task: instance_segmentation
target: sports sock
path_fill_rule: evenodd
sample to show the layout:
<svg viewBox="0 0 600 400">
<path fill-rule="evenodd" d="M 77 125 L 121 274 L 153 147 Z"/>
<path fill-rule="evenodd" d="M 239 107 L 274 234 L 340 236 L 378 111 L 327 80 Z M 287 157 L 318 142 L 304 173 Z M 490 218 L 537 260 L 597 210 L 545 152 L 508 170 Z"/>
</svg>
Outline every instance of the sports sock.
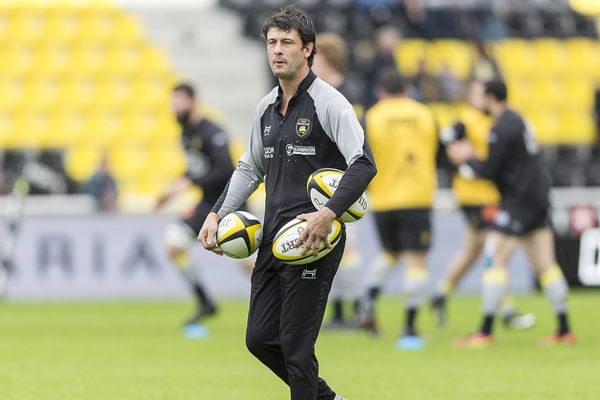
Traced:
<svg viewBox="0 0 600 400">
<path fill-rule="evenodd" d="M 425 267 L 407 267 L 405 271 L 404 282 L 404 289 L 408 296 L 405 302 L 406 311 L 405 332 L 406 335 L 414 336 L 417 335 L 415 324 L 418 310 L 424 298 L 426 293 L 428 273 Z"/>
<path fill-rule="evenodd" d="M 426 294 L 428 274 L 427 269 L 423 267 L 407 267 L 405 271 L 404 282 L 404 289 L 408 296 L 405 303 L 407 309 L 417 309 L 421 304 Z"/>
<path fill-rule="evenodd" d="M 555 265 L 541 274 L 540 279 L 541 285 L 552 307 L 557 315 L 558 321 L 558 333 L 563 334 L 568 333 L 570 330 L 568 322 L 566 301 L 568 293 L 568 285 L 559 266 Z"/>
<path fill-rule="evenodd" d="M 485 270 L 483 276 L 482 300 L 482 304 L 484 315 L 484 321 L 481 332 L 490 335 L 492 330 L 493 319 L 497 312 L 503 297 L 505 295 L 507 286 L 508 276 L 506 269 L 502 267 L 493 267 Z"/>
<path fill-rule="evenodd" d="M 418 310 L 417 308 L 407 308 L 406 311 L 405 329 L 404 334 L 408 336 L 416 336 L 417 334 L 415 323 Z"/>
<path fill-rule="evenodd" d="M 515 315 L 516 311 L 515 310 L 514 300 L 511 294 L 505 294 L 502 299 L 501 302 L 501 313 L 503 317 L 509 317 Z"/>
<path fill-rule="evenodd" d="M 389 254 L 385 253 L 381 253 L 375 258 L 373 262 L 370 266 L 369 271 L 367 275 L 366 286 L 369 291 L 369 295 L 371 298 L 371 291 L 374 289 L 380 290 L 381 286 L 382 287 L 387 275 L 396 265 L 396 261 L 394 257 Z M 376 295 L 379 293 L 377 291 Z"/>
<path fill-rule="evenodd" d="M 172 260 L 174 264 L 181 275 L 191 288 L 199 307 L 209 307 L 213 306 L 213 303 L 209 296 L 191 262 L 191 257 L 187 251 L 182 251 L 177 257 Z"/>
<path fill-rule="evenodd" d="M 502 267 L 492 267 L 484 271 L 483 276 L 482 301 L 484 314 L 489 315 L 495 315 L 506 292 L 508 277 L 506 269 Z"/>
<path fill-rule="evenodd" d="M 493 329 L 494 315 L 492 314 L 487 314 L 489 315 L 485 315 L 480 329 L 480 333 L 487 335 L 491 335 Z"/>
<path fill-rule="evenodd" d="M 562 336 L 567 334 L 570 333 L 570 329 L 568 321 L 568 317 L 566 313 L 559 313 L 558 316 L 558 331 L 557 333 Z"/>
<path fill-rule="evenodd" d="M 436 289 L 436 296 L 447 297 L 454 289 L 452 285 L 447 279 L 443 279 L 438 285 Z"/>
</svg>

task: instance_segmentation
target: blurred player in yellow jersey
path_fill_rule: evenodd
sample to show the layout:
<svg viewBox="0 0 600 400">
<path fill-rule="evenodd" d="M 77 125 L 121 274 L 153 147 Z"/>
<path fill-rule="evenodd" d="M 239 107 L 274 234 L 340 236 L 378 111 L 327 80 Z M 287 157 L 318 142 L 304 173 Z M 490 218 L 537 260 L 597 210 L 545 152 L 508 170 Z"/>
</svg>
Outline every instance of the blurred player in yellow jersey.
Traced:
<svg viewBox="0 0 600 400">
<path fill-rule="evenodd" d="M 433 114 L 429 108 L 407 97 L 404 80 L 395 70 L 388 70 L 381 74 L 378 83 L 379 102 L 366 112 L 366 133 L 378 166 L 378 174 L 368 188 L 370 206 L 373 211 L 383 251 L 371 264 L 367 280 L 367 293 L 362 300 L 359 322 L 374 333 L 378 332 L 375 316 L 375 304 L 388 272 L 402 259 L 405 265 L 404 288 L 407 295 L 404 329 L 396 345 L 399 350 L 420 350 L 424 343 L 417 333 L 415 322 L 418 310 L 425 297 L 427 285 L 426 255 L 431 243 L 431 212 L 436 186 L 436 156 L 438 148 L 438 138 L 436 125 Z"/>
<path fill-rule="evenodd" d="M 452 186 L 456 202 L 461 208 L 467 221 L 467 230 L 462 247 L 450 262 L 446 276 L 439 284 L 432 300 L 432 306 L 435 312 L 438 325 L 443 326 L 446 322 L 446 307 L 447 297 L 482 254 L 489 224 L 496 213 L 500 197 L 495 185 L 491 181 L 484 179 L 466 179 L 457 173 L 453 179 Z M 464 110 L 460 117 L 460 122 L 450 127 L 443 129 L 440 136 L 440 140 L 443 145 L 467 138 L 473 145 L 478 158 L 486 160 L 488 149 L 488 133 L 492 124 L 491 118 L 480 111 L 485 89 L 483 82 L 475 81 L 470 83 L 467 99 L 470 107 Z M 532 327 L 535 322 L 535 317 L 531 314 L 521 315 L 515 311 L 511 297 L 507 294 L 504 299 L 502 313 L 504 323 L 508 327 L 516 329 L 526 329 Z M 486 256 L 486 263 L 489 262 Z"/>
</svg>

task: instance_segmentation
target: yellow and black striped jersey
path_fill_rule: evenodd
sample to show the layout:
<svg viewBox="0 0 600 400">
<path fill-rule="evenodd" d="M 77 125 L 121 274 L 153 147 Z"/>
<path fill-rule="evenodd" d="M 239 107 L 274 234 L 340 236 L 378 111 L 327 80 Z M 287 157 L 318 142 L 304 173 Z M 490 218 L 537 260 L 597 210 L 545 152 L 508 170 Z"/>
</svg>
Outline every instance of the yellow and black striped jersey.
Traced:
<svg viewBox="0 0 600 400">
<path fill-rule="evenodd" d="M 455 198 L 459 205 L 464 206 L 474 206 L 496 204 L 499 202 L 499 194 L 494 184 L 490 181 L 486 179 L 477 179 L 471 180 L 464 178 L 458 174 L 454 175 L 452 186 Z M 461 114 L 460 119 L 465 128 L 465 136 L 474 146 L 477 159 L 487 159 L 488 153 L 488 134 L 492 124 L 491 118 L 470 107 Z"/>
<path fill-rule="evenodd" d="M 369 186 L 368 190 L 370 206 L 374 212 L 411 208 L 428 208 L 432 206 L 437 183 L 436 172 L 436 157 L 438 145 L 437 128 L 433 114 L 428 107 L 407 97 L 396 97 L 381 100 L 366 112 L 366 134 L 377 164 L 378 173 Z"/>
</svg>

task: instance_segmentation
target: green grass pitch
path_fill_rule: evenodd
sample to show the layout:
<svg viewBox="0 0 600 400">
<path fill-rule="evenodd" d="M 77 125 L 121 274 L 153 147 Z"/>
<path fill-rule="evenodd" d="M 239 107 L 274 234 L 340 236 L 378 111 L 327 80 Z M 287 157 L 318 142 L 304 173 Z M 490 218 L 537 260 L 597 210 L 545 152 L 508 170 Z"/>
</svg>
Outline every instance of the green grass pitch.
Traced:
<svg viewBox="0 0 600 400">
<path fill-rule="evenodd" d="M 190 311 L 190 304 L 183 302 L 145 303 L 39 304 L 0 304 L 0 400 L 57 399 L 129 399 L 158 400 L 289 399 L 288 388 L 248 353 L 243 342 L 247 305 L 245 301 L 228 301 L 221 304 L 220 316 L 208 321 L 209 339 L 196 341 L 183 338 L 179 329 L 180 320 Z M 486 350 L 454 350 L 448 345 L 452 339 L 474 330 L 479 320 L 479 300 L 475 297 L 457 297 L 450 303 L 450 325 L 443 331 L 436 329 L 428 308 L 420 315 L 419 326 L 428 339 L 428 349 L 419 353 L 400 353 L 393 348 L 402 315 L 401 299 L 387 298 L 379 305 L 384 334 L 375 339 L 361 333 L 340 333 L 322 332 L 318 344 L 322 375 L 334 389 L 350 400 L 419 399 L 511 399 L 570 400 L 600 399 L 600 295 L 597 291 L 574 292 L 571 298 L 572 321 L 580 342 L 573 348 L 538 349 L 535 344 L 536 339 L 554 330 L 554 320 L 542 295 L 517 298 L 519 309 L 534 312 L 538 320 L 536 327 L 527 332 L 511 332 L 497 324 L 497 346 Z"/>
</svg>

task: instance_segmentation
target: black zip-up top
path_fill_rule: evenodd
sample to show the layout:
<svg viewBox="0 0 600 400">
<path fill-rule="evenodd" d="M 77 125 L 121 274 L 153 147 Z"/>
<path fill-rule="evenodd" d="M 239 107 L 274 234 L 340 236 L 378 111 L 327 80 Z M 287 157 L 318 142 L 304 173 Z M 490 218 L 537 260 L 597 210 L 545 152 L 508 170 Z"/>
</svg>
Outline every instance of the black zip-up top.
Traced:
<svg viewBox="0 0 600 400">
<path fill-rule="evenodd" d="M 346 171 L 334 195 L 326 205 L 339 216 L 358 199 L 376 173 L 375 163 L 361 126 L 350 103 L 341 94 L 310 71 L 289 103 L 286 114 L 282 116 L 278 111 L 282 94 L 281 89 L 276 87 L 260 102 L 252 129 L 249 148 L 240 161 L 227 187 L 213 209 L 221 217 L 237 209 L 257 187 L 259 183 L 265 181 L 266 197 L 263 246 L 269 244 L 279 228 L 299 214 L 315 211 L 306 192 L 306 183 L 309 175 L 317 169 L 328 167 Z"/>
<path fill-rule="evenodd" d="M 487 160 L 470 159 L 467 163 L 478 175 L 491 180 L 495 183 L 501 194 L 501 207 L 507 209 L 520 209 L 535 206 L 544 208 L 549 206 L 549 178 L 543 166 L 539 156 L 539 149 L 530 126 L 525 122 L 521 116 L 508 108 L 497 120 L 488 135 L 489 148 Z"/>
</svg>

